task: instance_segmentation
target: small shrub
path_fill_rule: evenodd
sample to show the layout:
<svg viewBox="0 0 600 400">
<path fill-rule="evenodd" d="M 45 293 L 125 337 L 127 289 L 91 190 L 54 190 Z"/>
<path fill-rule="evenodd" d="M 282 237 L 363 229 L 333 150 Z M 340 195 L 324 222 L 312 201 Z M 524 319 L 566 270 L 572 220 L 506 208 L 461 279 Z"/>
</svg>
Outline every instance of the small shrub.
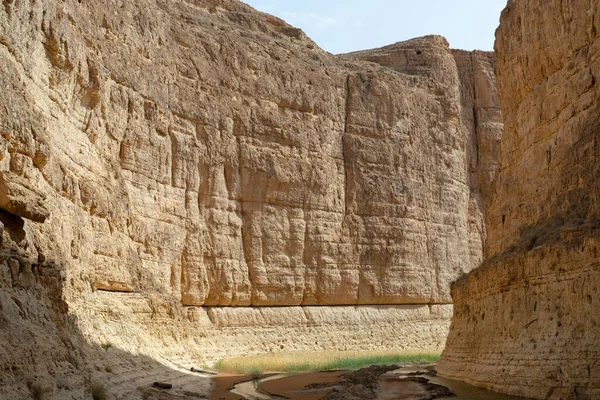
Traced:
<svg viewBox="0 0 600 400">
<path fill-rule="evenodd" d="M 213 368 L 217 370 L 218 371 L 222 371 L 224 368 L 224 361 L 223 359 L 219 359 L 214 365 Z"/>
<path fill-rule="evenodd" d="M 256 379 L 260 379 L 263 373 L 260 369 L 256 367 L 253 367 L 248 370 L 248 375 L 250 375 L 254 381 L 255 378 Z"/>
<path fill-rule="evenodd" d="M 251 376 L 253 385 L 255 389 L 257 388 L 260 383 L 262 375 L 262 371 L 258 368 L 257 367 L 253 367 L 248 370 L 248 374 Z"/>
<path fill-rule="evenodd" d="M 93 400 L 106 400 L 106 392 L 104 386 L 100 383 L 93 383 L 91 387 L 91 393 Z"/>
<path fill-rule="evenodd" d="M 112 344 L 110 342 L 106 342 L 99 345 L 105 350 L 107 350 L 112 347 Z"/>
</svg>

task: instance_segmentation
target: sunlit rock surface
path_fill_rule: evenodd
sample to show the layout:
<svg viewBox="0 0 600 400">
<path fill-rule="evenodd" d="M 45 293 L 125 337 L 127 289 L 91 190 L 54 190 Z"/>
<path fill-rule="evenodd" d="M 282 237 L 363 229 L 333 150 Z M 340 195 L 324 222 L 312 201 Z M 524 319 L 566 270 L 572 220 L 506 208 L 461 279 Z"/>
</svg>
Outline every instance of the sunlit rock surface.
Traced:
<svg viewBox="0 0 600 400">
<path fill-rule="evenodd" d="M 451 51 L 443 37 L 430 36 L 366 52 L 334 56 L 318 48 L 302 31 L 233 0 L 42 1 L 5 1 L 0 11 L 0 219 L 4 225 L 0 274 L 0 395 L 23 397 L 39 382 L 48 389 L 47 398 L 81 397 L 92 380 L 106 381 L 125 398 L 137 392 L 138 370 L 161 371 L 167 366 L 199 365 L 226 355 L 282 350 L 365 349 L 388 347 L 420 349 L 442 348 L 451 315 L 449 283 L 481 263 L 483 251 L 485 200 L 496 170 L 495 158 L 501 127 L 490 54 Z"/>
</svg>

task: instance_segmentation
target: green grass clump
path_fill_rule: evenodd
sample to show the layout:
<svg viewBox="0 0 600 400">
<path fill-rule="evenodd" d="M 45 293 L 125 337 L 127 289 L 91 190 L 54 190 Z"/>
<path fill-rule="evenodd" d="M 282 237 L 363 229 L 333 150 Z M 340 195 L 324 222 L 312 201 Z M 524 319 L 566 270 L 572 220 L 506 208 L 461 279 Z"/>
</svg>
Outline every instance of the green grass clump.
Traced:
<svg viewBox="0 0 600 400">
<path fill-rule="evenodd" d="M 322 370 L 355 370 L 369 366 L 374 365 L 408 364 L 423 363 L 433 363 L 439 361 L 439 355 L 429 354 L 405 355 L 395 354 L 389 355 L 381 355 L 358 357 L 343 357 L 335 359 L 325 363 L 314 363 L 306 362 L 298 364 L 288 364 L 283 372 L 309 371 Z"/>
<path fill-rule="evenodd" d="M 110 342 L 106 342 L 99 345 L 105 350 L 107 350 L 112 347 L 112 345 Z"/>
<path fill-rule="evenodd" d="M 248 375 L 249 375 L 254 379 L 259 379 L 263 374 L 263 372 L 260 368 L 256 367 L 251 367 L 248 371 Z"/>
<path fill-rule="evenodd" d="M 331 370 L 355 370 L 372 365 L 415 364 L 430 364 L 439 361 L 439 353 L 415 353 L 382 351 L 364 352 L 337 352 L 325 351 L 312 353 L 273 353 L 262 355 L 224 359 L 218 361 L 213 367 L 218 371 L 255 376 L 261 374 L 265 371 L 290 372 L 324 371 Z"/>
<path fill-rule="evenodd" d="M 212 368 L 218 371 L 224 371 L 225 368 L 224 363 L 224 359 L 219 359 L 213 366 Z"/>
</svg>

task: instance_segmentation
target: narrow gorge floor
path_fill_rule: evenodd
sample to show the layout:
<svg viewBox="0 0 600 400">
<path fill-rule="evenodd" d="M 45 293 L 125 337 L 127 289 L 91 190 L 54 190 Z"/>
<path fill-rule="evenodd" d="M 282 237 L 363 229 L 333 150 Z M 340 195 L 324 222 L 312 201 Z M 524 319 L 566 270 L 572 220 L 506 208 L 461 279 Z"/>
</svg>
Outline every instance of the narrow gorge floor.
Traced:
<svg viewBox="0 0 600 400">
<path fill-rule="evenodd" d="M 312 400 L 372 399 L 383 400 L 429 400 L 438 399 L 475 400 L 518 400 L 523 398 L 499 394 L 458 382 L 437 377 L 432 365 L 422 368 L 390 366 L 372 366 L 356 371 L 328 371 L 292 374 L 269 374 L 258 377 L 235 375 L 220 375 L 214 378 L 215 384 L 209 399 L 214 400 L 269 400 L 273 399 Z"/>
</svg>

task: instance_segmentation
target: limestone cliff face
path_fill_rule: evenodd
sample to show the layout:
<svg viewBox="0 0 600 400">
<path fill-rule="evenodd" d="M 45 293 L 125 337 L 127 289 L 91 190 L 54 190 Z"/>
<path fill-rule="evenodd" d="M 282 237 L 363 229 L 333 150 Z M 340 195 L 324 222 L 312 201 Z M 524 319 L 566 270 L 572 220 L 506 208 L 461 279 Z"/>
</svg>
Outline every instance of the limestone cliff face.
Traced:
<svg viewBox="0 0 600 400">
<path fill-rule="evenodd" d="M 596 398 L 600 396 L 599 359 L 597 352 L 600 305 L 598 299 L 599 277 L 598 258 L 599 236 L 598 165 L 596 158 L 600 126 L 599 86 L 600 70 L 599 1 L 578 0 L 570 2 L 509 1 L 496 34 L 496 69 L 500 101 L 505 119 L 505 132 L 501 140 L 498 176 L 486 215 L 487 237 L 485 246 L 487 259 L 483 265 L 453 287 L 452 294 L 455 306 L 451 330 L 439 369 L 442 374 L 505 392 L 538 398 Z"/>
<path fill-rule="evenodd" d="M 486 237 L 486 228 L 484 219 L 486 206 L 492 200 L 492 185 L 497 175 L 500 142 L 503 132 L 503 118 L 500 109 L 494 74 L 495 56 L 491 53 L 478 51 L 472 52 L 453 50 L 453 54 L 456 60 L 461 83 L 462 119 L 467 138 L 467 154 L 468 176 L 471 190 L 469 220 L 469 249 L 472 260 L 483 260 L 482 248 L 480 240 Z"/>
<path fill-rule="evenodd" d="M 283 349 L 307 350 L 324 348 L 359 349 L 393 345 L 408 348 L 440 347 L 447 329 L 450 309 L 449 282 L 478 265 L 482 257 L 484 200 L 495 171 L 494 156 L 500 129 L 490 54 L 451 52 L 443 37 L 426 37 L 376 50 L 337 57 L 324 52 L 296 28 L 233 0 L 126 1 L 117 2 L 33 1 L 6 2 L 0 10 L 0 203 L 3 230 L 1 277 L 0 335 L 11 346 L 1 347 L 2 390 L 26 391 L 23 381 L 47 373 L 61 376 L 69 382 L 52 386 L 57 399 L 64 388 L 83 385 L 75 372 L 86 368 L 88 358 L 103 359 L 103 350 L 81 346 L 109 341 L 122 351 L 174 362 L 179 359 L 210 360 L 228 354 Z M 39 324 L 47 324 L 46 355 L 36 358 Z"/>
</svg>

